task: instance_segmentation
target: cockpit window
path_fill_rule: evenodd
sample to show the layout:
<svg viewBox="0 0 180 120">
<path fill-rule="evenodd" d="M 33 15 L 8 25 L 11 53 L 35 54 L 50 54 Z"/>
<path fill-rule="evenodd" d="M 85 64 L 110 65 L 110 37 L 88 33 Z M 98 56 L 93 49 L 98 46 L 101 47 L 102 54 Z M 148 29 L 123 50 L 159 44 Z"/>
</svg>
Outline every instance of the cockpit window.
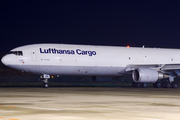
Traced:
<svg viewBox="0 0 180 120">
<path fill-rule="evenodd" d="M 21 51 L 11 51 L 7 54 L 12 54 L 20 56 L 23 56 L 23 52 Z"/>
</svg>

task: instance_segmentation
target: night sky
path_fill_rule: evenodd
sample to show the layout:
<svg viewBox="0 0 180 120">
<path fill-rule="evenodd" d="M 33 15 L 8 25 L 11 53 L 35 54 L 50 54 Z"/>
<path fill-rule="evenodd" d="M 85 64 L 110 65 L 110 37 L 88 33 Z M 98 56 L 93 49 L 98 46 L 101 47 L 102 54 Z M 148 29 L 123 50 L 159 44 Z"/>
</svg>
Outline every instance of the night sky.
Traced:
<svg viewBox="0 0 180 120">
<path fill-rule="evenodd" d="M 148 47 L 175 48 L 180 48 L 180 2 L 177 0 L 159 0 L 155 1 L 137 0 L 115 0 L 52 0 L 21 0 L 0 0 L 0 34 L 1 46 L 0 48 L 1 52 L 7 52 L 11 49 L 20 46 L 29 44 L 40 43 L 53 43 L 76 44 L 101 45 L 122 46 L 129 45 L 133 47 L 141 47 L 144 45 Z"/>
</svg>

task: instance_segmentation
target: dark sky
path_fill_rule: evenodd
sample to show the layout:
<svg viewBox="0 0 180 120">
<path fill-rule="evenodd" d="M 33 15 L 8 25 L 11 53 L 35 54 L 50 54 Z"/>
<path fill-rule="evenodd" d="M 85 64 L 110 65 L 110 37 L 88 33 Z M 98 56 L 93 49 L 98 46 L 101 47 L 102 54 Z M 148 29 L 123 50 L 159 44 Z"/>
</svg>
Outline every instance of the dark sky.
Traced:
<svg viewBox="0 0 180 120">
<path fill-rule="evenodd" d="M 140 47 L 144 45 L 148 47 L 153 47 L 180 48 L 180 2 L 177 0 L 159 0 L 155 1 L 151 0 L 148 1 L 144 0 L 115 0 L 52 0 L 11 0 L 0 0 L 0 28 L 1 52 L 7 52 L 11 49 L 20 46 L 28 44 L 41 43 L 87 44 L 92 45 L 103 45 L 124 46 L 128 45 L 133 46 Z"/>
</svg>

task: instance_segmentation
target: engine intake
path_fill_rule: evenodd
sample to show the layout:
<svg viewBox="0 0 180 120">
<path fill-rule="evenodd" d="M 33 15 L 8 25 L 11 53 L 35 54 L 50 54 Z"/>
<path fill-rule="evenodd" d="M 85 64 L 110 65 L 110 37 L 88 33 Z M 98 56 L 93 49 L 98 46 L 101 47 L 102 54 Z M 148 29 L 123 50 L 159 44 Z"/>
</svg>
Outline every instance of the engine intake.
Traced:
<svg viewBox="0 0 180 120">
<path fill-rule="evenodd" d="M 166 77 L 165 76 L 164 74 L 157 71 L 157 70 L 146 68 L 138 68 L 134 70 L 132 74 L 132 79 L 133 77 L 134 82 L 142 82 L 151 83 L 149 82 L 153 83 L 157 81 L 158 79 L 162 79 Z"/>
</svg>

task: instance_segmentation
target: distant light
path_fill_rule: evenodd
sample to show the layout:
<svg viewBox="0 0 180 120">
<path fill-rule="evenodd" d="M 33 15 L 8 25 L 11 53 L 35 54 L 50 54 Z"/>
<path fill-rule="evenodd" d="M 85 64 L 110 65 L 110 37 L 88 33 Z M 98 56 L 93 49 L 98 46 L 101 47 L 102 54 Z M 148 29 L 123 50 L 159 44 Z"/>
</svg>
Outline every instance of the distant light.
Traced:
<svg viewBox="0 0 180 120">
<path fill-rule="evenodd" d="M 127 45 L 127 49 L 128 48 L 131 46 Z"/>
</svg>

